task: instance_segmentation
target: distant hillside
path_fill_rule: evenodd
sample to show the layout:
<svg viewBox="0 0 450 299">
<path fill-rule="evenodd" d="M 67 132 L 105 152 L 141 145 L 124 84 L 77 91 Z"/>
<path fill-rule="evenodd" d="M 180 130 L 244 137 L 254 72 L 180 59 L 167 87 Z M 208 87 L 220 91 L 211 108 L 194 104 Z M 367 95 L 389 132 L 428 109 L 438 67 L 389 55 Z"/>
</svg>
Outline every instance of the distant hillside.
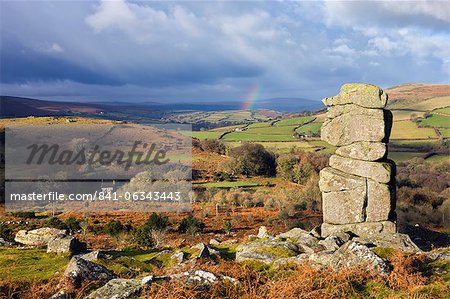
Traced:
<svg viewBox="0 0 450 299">
<path fill-rule="evenodd" d="M 404 84 L 385 89 L 389 96 L 388 108 L 393 108 L 397 109 L 406 108 L 413 108 L 427 110 L 431 110 L 437 107 L 444 106 L 446 100 L 449 106 L 450 104 L 450 85 L 424 84 L 409 84 Z M 432 102 L 428 100 L 433 99 Z M 426 101 L 430 103 L 425 103 Z"/>
<path fill-rule="evenodd" d="M 66 102 L 60 102 L 46 101 L 34 99 L 9 96 L 0 96 L 0 117 L 16 117 L 39 116 L 50 116 L 61 115 L 69 112 L 74 113 L 86 113 L 93 114 L 101 112 L 102 108 L 94 104 L 89 104 Z"/>
<path fill-rule="evenodd" d="M 135 103 L 131 102 L 93 102 L 89 103 L 67 102 L 47 101 L 28 98 L 9 96 L 0 96 L 0 118 L 13 118 L 33 116 L 69 116 L 94 117 L 116 120 L 123 120 L 139 122 L 152 122 L 157 121 L 163 118 L 170 119 L 173 114 L 190 113 L 198 111 L 205 112 L 238 111 L 242 111 L 242 103 L 238 102 L 193 102 L 163 104 L 154 102 Z M 319 101 L 314 101 L 297 98 L 275 98 L 259 100 L 252 108 L 253 112 L 260 111 L 265 111 L 292 112 L 315 111 L 323 108 L 323 104 Z"/>
</svg>

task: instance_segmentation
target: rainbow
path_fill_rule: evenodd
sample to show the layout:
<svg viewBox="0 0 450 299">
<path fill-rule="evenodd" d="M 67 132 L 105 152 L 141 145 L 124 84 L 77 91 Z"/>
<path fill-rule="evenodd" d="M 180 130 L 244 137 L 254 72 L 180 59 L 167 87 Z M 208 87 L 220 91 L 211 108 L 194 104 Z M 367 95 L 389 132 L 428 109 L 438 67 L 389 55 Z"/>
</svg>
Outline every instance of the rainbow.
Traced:
<svg viewBox="0 0 450 299">
<path fill-rule="evenodd" d="M 242 106 L 242 110 L 253 110 L 257 107 L 255 107 L 256 103 L 260 96 L 261 90 L 261 86 L 259 82 L 255 82 L 257 83 L 253 84 L 248 93 Z"/>
</svg>

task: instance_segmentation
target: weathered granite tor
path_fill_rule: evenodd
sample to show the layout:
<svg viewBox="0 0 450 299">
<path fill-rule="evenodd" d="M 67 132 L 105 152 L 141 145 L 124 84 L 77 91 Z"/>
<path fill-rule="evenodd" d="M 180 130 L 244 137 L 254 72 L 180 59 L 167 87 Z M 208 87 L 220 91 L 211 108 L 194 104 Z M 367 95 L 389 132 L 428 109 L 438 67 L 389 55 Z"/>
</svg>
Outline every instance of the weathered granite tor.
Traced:
<svg viewBox="0 0 450 299">
<path fill-rule="evenodd" d="M 396 232 L 395 217 L 395 164 L 386 158 L 387 154 L 386 144 L 388 141 L 392 124 L 392 113 L 384 108 L 387 102 L 387 94 L 377 86 L 366 84 L 345 84 L 338 95 L 322 100 L 327 107 L 327 119 L 324 123 L 321 130 L 321 139 L 337 147 L 335 155 L 331 156 L 329 162 L 330 167 L 323 169 L 320 174 L 319 186 L 322 193 L 323 205 L 323 224 L 321 230 L 322 238 L 343 231 L 350 231 L 361 237 L 374 237 L 384 233 L 392 234 Z"/>
</svg>

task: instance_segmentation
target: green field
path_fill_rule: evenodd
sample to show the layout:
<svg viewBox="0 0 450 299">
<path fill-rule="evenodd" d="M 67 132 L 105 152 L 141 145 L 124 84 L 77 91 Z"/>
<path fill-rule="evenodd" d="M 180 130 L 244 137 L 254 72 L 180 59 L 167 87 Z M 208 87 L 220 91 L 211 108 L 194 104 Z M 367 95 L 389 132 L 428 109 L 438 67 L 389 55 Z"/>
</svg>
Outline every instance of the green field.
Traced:
<svg viewBox="0 0 450 299">
<path fill-rule="evenodd" d="M 192 137 L 195 138 L 202 140 L 207 139 L 217 139 L 222 133 L 223 132 L 213 131 L 193 131 L 192 133 Z"/>
<path fill-rule="evenodd" d="M 245 131 L 245 132 L 254 134 L 258 134 L 279 135 L 287 135 L 292 136 L 295 128 L 295 126 L 271 126 L 267 127 L 262 127 L 250 128 Z"/>
<path fill-rule="evenodd" d="M 0 272 L 0 280 L 10 279 L 14 281 L 30 281 L 34 279 L 48 279 L 55 276 L 55 272 L 59 272 L 63 271 L 69 260 L 67 256 L 46 253 L 46 249 L 27 249 L 5 248 L 0 248 L 0 268 L 5 270 Z"/>
<path fill-rule="evenodd" d="M 439 131 L 441 133 L 442 137 L 446 138 L 450 138 L 450 129 L 444 129 L 440 128 Z"/>
<path fill-rule="evenodd" d="M 421 121 L 420 123 L 424 126 L 431 127 L 446 128 L 450 128 L 450 116 L 439 115 L 437 114 L 432 114 L 432 115 L 422 120 Z"/>
<path fill-rule="evenodd" d="M 391 110 L 393 114 L 393 118 L 394 122 L 404 120 L 410 120 L 412 115 L 414 115 L 417 117 L 423 117 L 425 113 L 424 111 L 405 110 Z"/>
<path fill-rule="evenodd" d="M 448 107 L 443 108 L 432 110 L 435 112 L 445 114 L 450 115 L 450 106 Z"/>
<path fill-rule="evenodd" d="M 256 122 L 258 123 L 254 123 L 247 126 L 248 129 L 257 128 L 270 127 L 272 122 Z"/>
<path fill-rule="evenodd" d="M 318 123 L 312 122 L 314 123 L 309 123 L 298 128 L 296 130 L 297 133 L 316 134 L 318 134 L 320 131 L 322 124 L 323 123 Z"/>
<path fill-rule="evenodd" d="M 253 133 L 246 131 L 242 132 L 234 132 L 227 134 L 223 137 L 223 140 L 228 141 L 292 141 L 297 140 L 291 135 L 281 135 L 259 134 Z"/>
<path fill-rule="evenodd" d="M 301 117 L 289 118 L 285 119 L 275 122 L 274 126 L 297 126 L 310 122 L 314 120 L 314 117 L 307 116 L 305 117 Z"/>
<path fill-rule="evenodd" d="M 438 137 L 435 132 L 433 128 L 420 128 L 414 123 L 410 121 L 397 121 L 393 123 L 392 131 L 390 138 L 393 139 L 437 139 Z"/>
<path fill-rule="evenodd" d="M 407 108 L 413 110 L 426 111 L 430 111 L 434 109 L 442 108 L 443 107 L 447 107 L 450 102 L 450 96 L 443 96 L 439 97 L 436 97 L 422 101 L 421 101 L 417 103 L 410 104 L 407 102 L 403 103 L 401 107 L 399 108 Z M 405 104 L 407 104 L 407 107 L 405 107 Z"/>
<path fill-rule="evenodd" d="M 450 156 L 446 155 L 434 155 L 426 159 L 426 161 L 435 162 L 450 162 Z"/>
<path fill-rule="evenodd" d="M 211 132 L 222 132 L 233 131 L 235 129 L 244 127 L 246 125 L 234 125 L 230 126 L 220 127 L 209 130 Z"/>
<path fill-rule="evenodd" d="M 389 152 L 388 154 L 388 158 L 394 160 L 396 163 L 406 161 L 417 157 L 423 157 L 424 155 L 424 153 L 416 152 Z"/>
</svg>

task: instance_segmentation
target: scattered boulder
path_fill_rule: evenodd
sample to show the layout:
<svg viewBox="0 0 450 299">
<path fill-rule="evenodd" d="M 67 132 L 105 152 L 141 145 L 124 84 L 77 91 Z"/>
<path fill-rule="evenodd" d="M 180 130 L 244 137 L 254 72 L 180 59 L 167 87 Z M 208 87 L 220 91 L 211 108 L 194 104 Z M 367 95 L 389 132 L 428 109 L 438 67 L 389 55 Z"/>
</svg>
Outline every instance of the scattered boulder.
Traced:
<svg viewBox="0 0 450 299">
<path fill-rule="evenodd" d="M 60 291 L 56 293 L 49 298 L 50 299 L 66 299 L 68 298 L 68 294 L 64 291 Z"/>
<path fill-rule="evenodd" d="M 199 251 L 199 252 L 196 257 L 197 258 L 199 259 L 204 258 L 209 258 L 210 256 L 210 251 L 208 247 L 203 243 L 199 243 L 199 244 L 192 246 L 191 249 L 198 249 Z"/>
<path fill-rule="evenodd" d="M 318 242 L 319 240 L 310 233 L 300 228 L 294 228 L 289 231 L 278 235 L 277 234 L 277 238 L 288 239 L 289 239 L 301 246 L 304 252 L 311 253 L 322 250 L 323 249 L 319 243 Z"/>
<path fill-rule="evenodd" d="M 82 255 L 80 257 L 83 259 L 93 262 L 95 262 L 99 260 L 107 259 L 108 257 L 106 253 L 102 251 L 96 250 Z"/>
<path fill-rule="evenodd" d="M 178 265 L 179 265 L 183 263 L 184 259 L 184 253 L 180 251 L 173 253 L 170 258 L 173 260 L 175 260 L 177 266 Z"/>
<path fill-rule="evenodd" d="M 153 280 L 153 276 L 149 276 L 142 279 L 125 279 L 119 278 L 113 279 L 109 281 L 103 286 L 90 294 L 85 298 L 90 299 L 112 299 L 110 298 L 119 299 L 123 299 L 134 298 L 141 295 L 142 290 L 143 286 L 152 282 Z"/>
<path fill-rule="evenodd" d="M 371 250 L 366 246 L 358 242 L 354 241 L 349 241 L 341 247 L 333 254 L 332 259 L 330 264 L 335 270 L 339 270 L 343 268 L 353 267 L 360 265 L 365 264 L 381 274 L 388 274 L 390 271 L 389 263 L 382 258 L 377 255 Z"/>
<path fill-rule="evenodd" d="M 5 247 L 9 246 L 13 246 L 13 242 L 10 242 L 3 239 L 5 238 L 0 238 L 0 246 L 5 246 Z"/>
<path fill-rule="evenodd" d="M 391 248 L 405 252 L 410 253 L 417 253 L 421 251 L 419 247 L 412 241 L 408 235 L 399 233 L 392 234 L 382 234 L 372 237 L 358 238 L 354 239 L 360 242 L 367 244 L 374 245 L 378 247 L 386 247 Z"/>
<path fill-rule="evenodd" d="M 231 277 L 222 275 L 216 275 L 210 272 L 205 271 L 201 270 L 190 270 L 182 273 L 171 275 L 170 274 L 170 279 L 182 279 L 186 283 L 207 284 L 211 284 L 216 282 L 220 280 L 225 280 L 229 281 L 233 283 L 237 283 L 237 280 Z"/>
<path fill-rule="evenodd" d="M 212 245 L 219 245 L 220 243 L 218 240 L 214 239 L 210 239 L 209 244 Z"/>
<path fill-rule="evenodd" d="M 322 240 L 317 243 L 325 247 L 325 251 L 330 252 L 334 252 L 340 248 L 345 242 L 340 238 L 337 236 L 329 236 Z"/>
<path fill-rule="evenodd" d="M 272 237 L 269 233 L 266 226 L 260 226 L 259 230 L 258 231 L 257 237 L 261 239 L 268 238 Z"/>
<path fill-rule="evenodd" d="M 19 243 L 26 245 L 33 246 L 43 246 L 48 244 L 50 240 L 67 236 L 66 230 L 62 230 L 48 227 L 43 227 L 45 228 L 41 228 L 28 231 L 24 230 L 20 230 L 16 235 L 14 240 Z"/>
<path fill-rule="evenodd" d="M 101 265 L 82 258 L 82 256 L 78 255 L 73 257 L 72 257 L 63 275 L 62 284 L 70 288 L 79 288 L 83 283 L 88 281 L 91 282 L 95 281 L 99 283 L 99 284 L 104 283 L 116 277 L 112 271 Z"/>
<path fill-rule="evenodd" d="M 280 238 L 284 238 L 296 240 L 302 238 L 310 233 L 300 228 L 294 228 L 286 232 L 280 234 L 275 237 Z"/>
<path fill-rule="evenodd" d="M 249 260 L 257 261 L 269 264 L 276 260 L 281 258 L 285 258 L 295 256 L 299 254 L 301 250 L 295 243 L 287 241 L 281 241 L 269 240 L 267 241 L 251 242 L 239 245 L 236 249 L 236 261 L 241 262 Z"/>
<path fill-rule="evenodd" d="M 374 238 L 383 234 L 392 234 L 396 233 L 396 226 L 394 222 L 388 221 L 382 221 L 378 222 L 371 222 L 353 223 L 337 225 L 335 224 L 323 223 L 321 227 L 321 233 L 324 238 L 330 235 L 335 235 L 341 232 L 351 232 L 357 236 L 365 238 L 365 237 Z"/>
<path fill-rule="evenodd" d="M 50 240 L 47 245 L 47 253 L 68 254 L 72 255 L 84 252 L 87 250 L 86 245 L 86 243 L 82 242 L 79 241 L 79 240 L 72 236 L 66 236 L 62 238 L 58 238 Z"/>
<path fill-rule="evenodd" d="M 220 243 L 225 244 L 236 244 L 240 242 L 236 239 L 229 239 L 227 240 L 226 240 Z"/>
</svg>

